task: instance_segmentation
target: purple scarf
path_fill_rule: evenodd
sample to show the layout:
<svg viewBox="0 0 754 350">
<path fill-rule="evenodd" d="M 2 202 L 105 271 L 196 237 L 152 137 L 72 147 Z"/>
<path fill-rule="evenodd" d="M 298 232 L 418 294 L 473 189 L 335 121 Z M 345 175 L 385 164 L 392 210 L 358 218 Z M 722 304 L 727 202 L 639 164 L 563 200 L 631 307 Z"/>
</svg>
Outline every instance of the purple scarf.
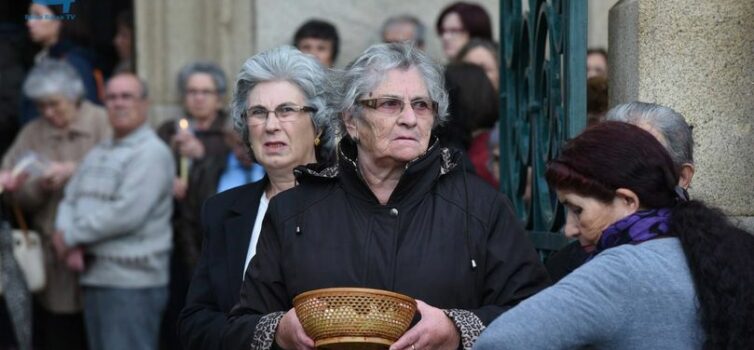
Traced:
<svg viewBox="0 0 754 350">
<path fill-rule="evenodd" d="M 671 210 L 667 208 L 654 209 L 638 211 L 610 225 L 603 232 L 597 244 L 595 249 L 587 260 L 589 260 L 604 250 L 624 244 L 637 244 L 666 235 L 669 229 L 670 214 Z"/>
</svg>

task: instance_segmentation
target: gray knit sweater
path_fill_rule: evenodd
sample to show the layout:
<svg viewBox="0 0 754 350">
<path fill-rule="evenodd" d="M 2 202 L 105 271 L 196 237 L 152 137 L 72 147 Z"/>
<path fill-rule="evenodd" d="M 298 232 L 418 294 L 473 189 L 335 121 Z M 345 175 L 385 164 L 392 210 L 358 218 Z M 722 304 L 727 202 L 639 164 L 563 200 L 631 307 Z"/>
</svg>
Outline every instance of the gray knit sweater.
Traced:
<svg viewBox="0 0 754 350">
<path fill-rule="evenodd" d="M 473 349 L 570 349 L 588 346 L 601 349 L 700 349 L 704 338 L 697 311 L 697 302 L 692 280 L 679 240 L 674 237 L 649 241 L 638 245 L 624 245 L 606 250 L 553 286 L 528 299 L 499 317 L 484 331 L 476 343 Z"/>
<path fill-rule="evenodd" d="M 81 277 L 81 285 L 107 287 L 140 288 L 164 286 L 168 281 L 168 269 L 170 252 L 172 247 L 172 229 L 170 223 L 172 211 L 172 185 L 174 170 L 174 162 L 170 150 L 147 125 L 143 125 L 121 140 L 110 139 L 99 144 L 87 155 L 66 187 L 64 199 L 59 206 L 56 227 L 62 231 L 67 244 L 71 246 L 83 246 L 87 255 L 92 256 Z"/>
</svg>

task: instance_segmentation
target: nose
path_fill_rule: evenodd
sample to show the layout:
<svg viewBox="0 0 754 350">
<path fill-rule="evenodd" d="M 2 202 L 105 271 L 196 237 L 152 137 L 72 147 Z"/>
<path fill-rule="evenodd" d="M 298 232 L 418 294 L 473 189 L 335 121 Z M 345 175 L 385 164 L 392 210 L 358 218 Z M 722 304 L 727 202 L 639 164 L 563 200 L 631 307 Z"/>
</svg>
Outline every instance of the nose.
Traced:
<svg viewBox="0 0 754 350">
<path fill-rule="evenodd" d="M 40 109 L 40 111 L 43 117 L 50 119 L 55 117 L 56 115 L 56 113 L 54 109 L 49 107 L 45 107 Z"/>
<path fill-rule="evenodd" d="M 566 219 L 566 222 L 563 229 L 565 236 L 572 239 L 577 237 L 578 236 L 580 232 L 574 218 L 572 216 L 574 215 L 569 212 Z"/>
<path fill-rule="evenodd" d="M 414 127 L 417 123 L 417 117 L 415 112 L 409 102 L 403 109 L 399 116 L 398 122 L 402 125 L 409 127 Z"/>
<path fill-rule="evenodd" d="M 267 117 L 264 122 L 264 127 L 265 131 L 269 132 L 273 132 L 280 129 L 280 123 L 278 119 L 276 114 L 272 111 L 270 111 L 267 116 Z"/>
</svg>

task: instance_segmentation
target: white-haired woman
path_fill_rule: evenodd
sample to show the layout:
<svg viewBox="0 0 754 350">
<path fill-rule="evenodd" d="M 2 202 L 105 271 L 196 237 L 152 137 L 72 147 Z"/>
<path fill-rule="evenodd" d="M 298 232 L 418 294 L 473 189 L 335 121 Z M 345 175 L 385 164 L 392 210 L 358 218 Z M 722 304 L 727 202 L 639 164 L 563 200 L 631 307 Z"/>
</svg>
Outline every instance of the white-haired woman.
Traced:
<svg viewBox="0 0 754 350">
<path fill-rule="evenodd" d="M 271 202 L 255 258 L 246 273 L 239 304 L 231 313 L 225 344 L 232 348 L 248 347 L 266 349 L 275 345 L 287 349 L 311 349 L 315 343 L 304 332 L 292 306 L 292 298 L 302 292 L 329 287 L 365 287 L 394 291 L 416 298 L 421 319 L 389 348 L 397 350 L 470 348 L 481 330 L 499 314 L 547 285 L 547 276 L 532 246 L 504 196 L 473 175 L 468 175 L 459 164 L 459 154 L 441 146 L 430 132 L 446 118 L 448 99 L 439 67 L 417 49 L 407 44 L 383 44 L 370 47 L 351 64 L 342 75 L 338 85 L 342 94 L 336 101 L 344 136 L 339 145 L 338 164 L 328 168 L 301 167 L 296 170 L 298 186 L 278 196 Z"/>
<path fill-rule="evenodd" d="M 231 325 L 226 323 L 226 315 L 238 301 L 240 287 L 250 260 L 255 254 L 263 219 L 270 200 L 281 192 L 291 188 L 296 184 L 293 171 L 296 166 L 318 162 L 327 163 L 333 158 L 334 135 L 330 126 L 331 110 L 328 106 L 327 72 L 315 59 L 291 47 L 285 46 L 254 55 L 244 63 L 236 81 L 236 88 L 231 105 L 231 114 L 235 127 L 258 163 L 263 166 L 267 175 L 263 180 L 226 191 L 212 197 L 205 202 L 201 216 L 203 239 L 201 255 L 187 297 L 186 305 L 179 318 L 179 333 L 184 346 L 189 349 L 219 349 L 222 338 Z M 237 323 L 233 323 L 235 328 L 247 328 Z M 242 335 L 250 342 L 250 333 Z"/>
<path fill-rule="evenodd" d="M 54 229 L 55 213 L 65 185 L 86 153 L 98 143 L 109 136 L 111 132 L 106 113 L 104 109 L 84 100 L 84 85 L 76 70 L 65 61 L 45 60 L 36 65 L 29 74 L 23 86 L 23 93 L 35 103 L 42 117 L 29 122 L 22 130 L 3 158 L 0 174 L 0 185 L 12 193 L 12 198 L 27 215 L 27 220 L 32 228 L 42 233 L 47 265 L 47 286 L 37 297 L 41 312 L 36 317 L 35 322 L 40 333 L 35 334 L 35 338 L 44 341 L 54 340 L 54 344 L 36 344 L 41 348 L 49 347 L 79 349 L 85 346 L 78 279 L 78 274 L 56 259 L 51 240 Z M 42 176 L 30 178 L 23 172 L 14 177 L 11 170 L 30 151 L 51 161 Z"/>
</svg>

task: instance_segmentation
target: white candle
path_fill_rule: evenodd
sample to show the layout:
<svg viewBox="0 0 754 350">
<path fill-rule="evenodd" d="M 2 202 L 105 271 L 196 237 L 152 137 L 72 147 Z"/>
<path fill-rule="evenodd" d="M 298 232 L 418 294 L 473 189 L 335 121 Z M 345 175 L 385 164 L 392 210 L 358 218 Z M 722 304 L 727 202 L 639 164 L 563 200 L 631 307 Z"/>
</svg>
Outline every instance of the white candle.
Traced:
<svg viewBox="0 0 754 350">
<path fill-rule="evenodd" d="M 185 156 L 181 155 L 180 158 L 180 162 L 179 175 L 180 179 L 184 181 L 187 185 L 188 180 L 189 166 L 189 158 Z M 187 130 L 189 126 L 188 119 L 182 118 L 179 122 L 179 128 L 182 130 Z"/>
</svg>

